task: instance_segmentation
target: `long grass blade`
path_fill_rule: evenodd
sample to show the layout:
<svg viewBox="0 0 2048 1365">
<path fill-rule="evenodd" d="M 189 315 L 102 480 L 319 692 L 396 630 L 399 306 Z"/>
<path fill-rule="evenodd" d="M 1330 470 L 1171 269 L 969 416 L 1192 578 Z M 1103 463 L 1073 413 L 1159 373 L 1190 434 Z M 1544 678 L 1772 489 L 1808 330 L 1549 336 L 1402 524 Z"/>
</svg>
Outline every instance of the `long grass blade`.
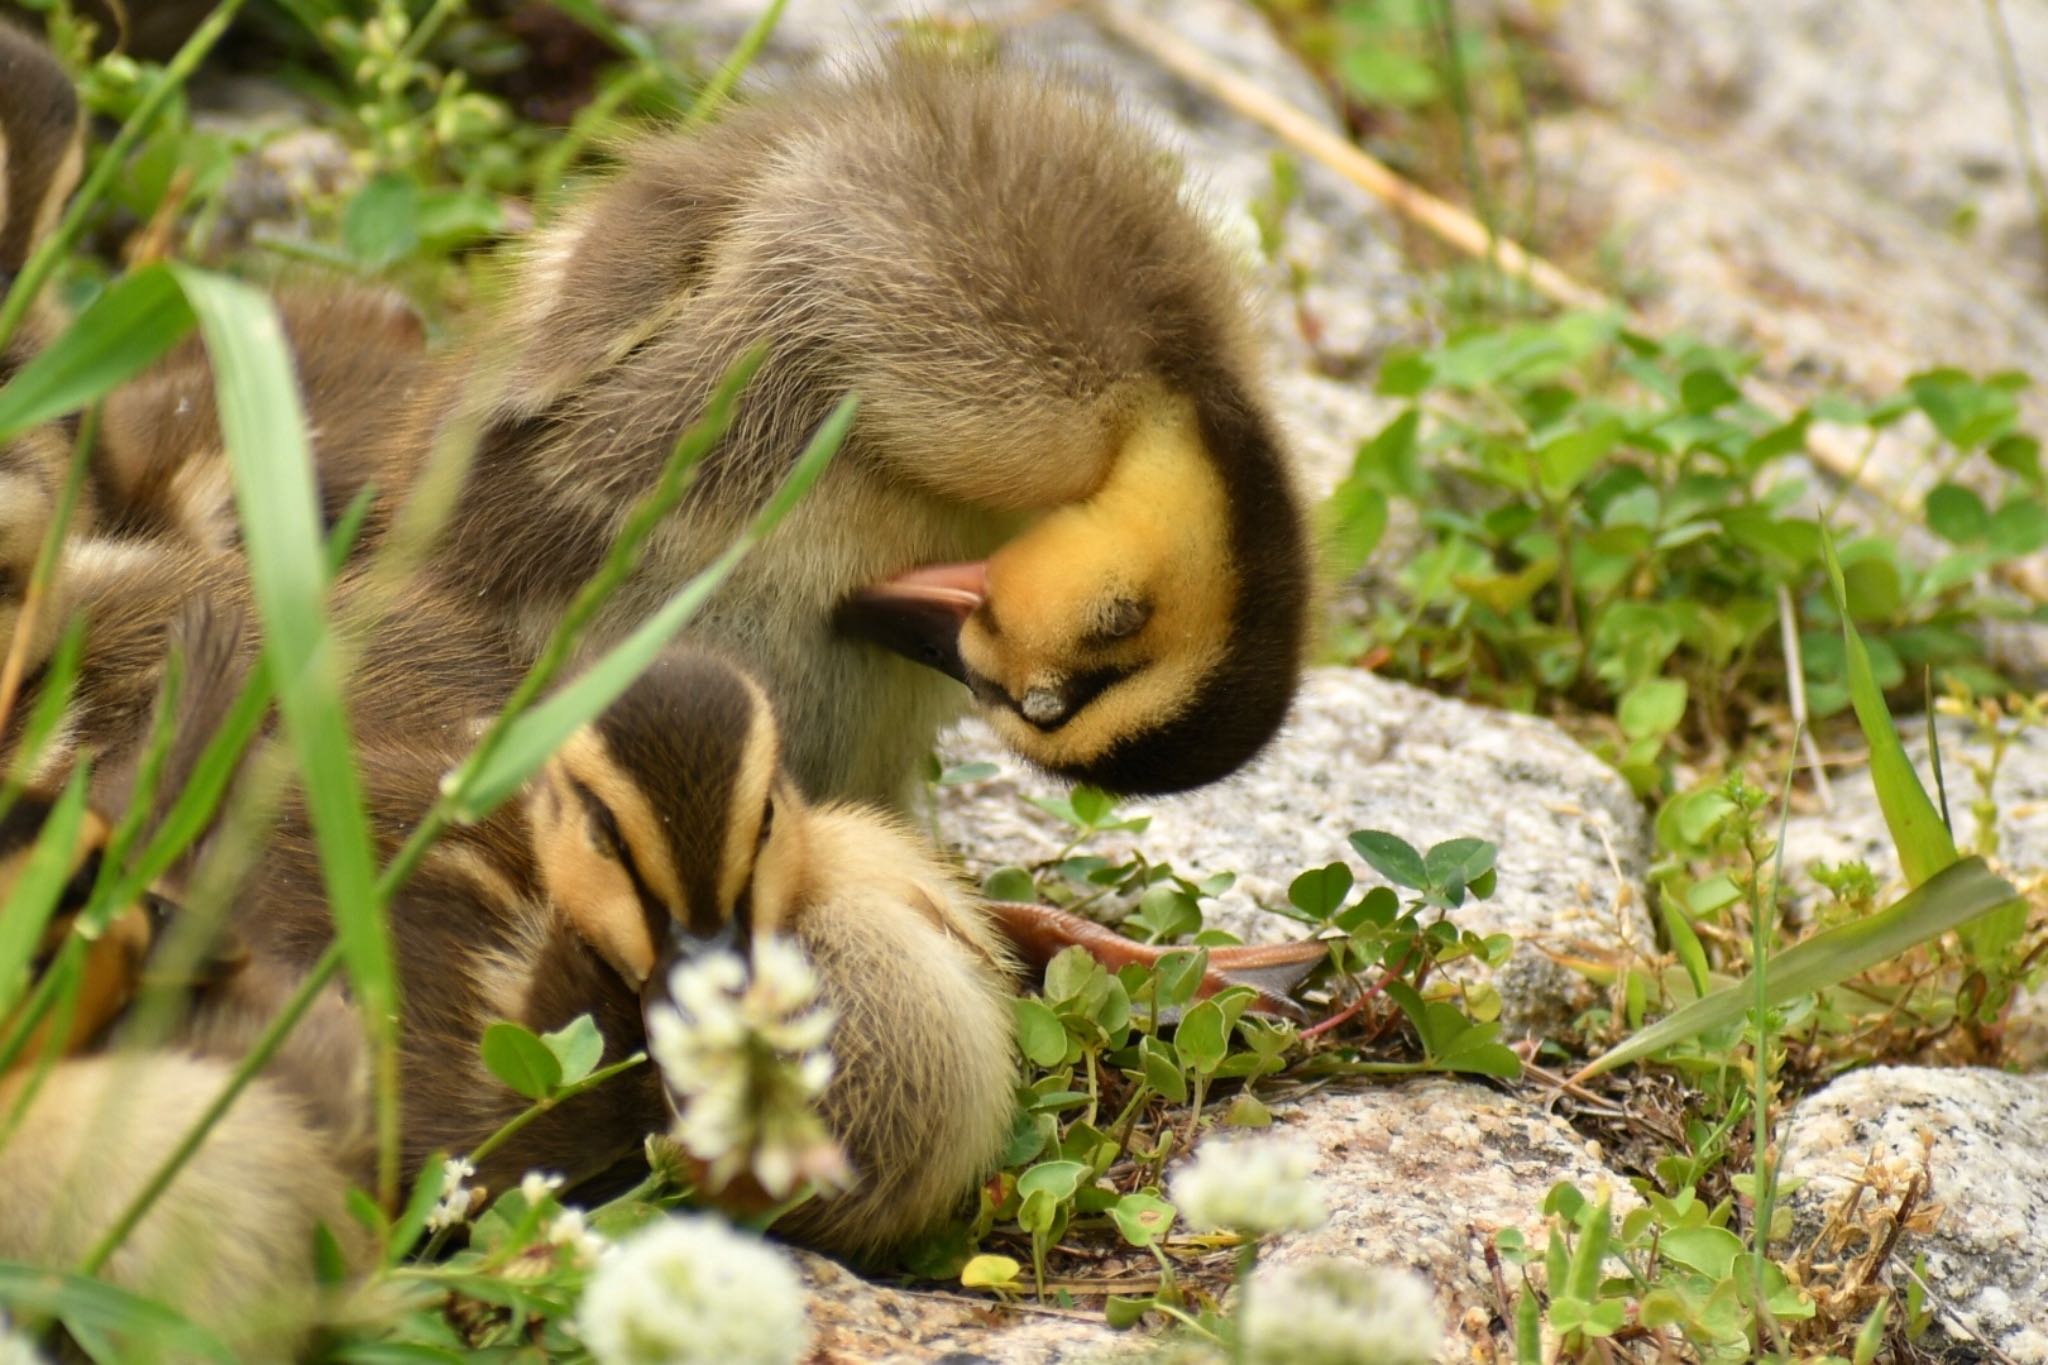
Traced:
<svg viewBox="0 0 2048 1365">
<path fill-rule="evenodd" d="M 492 756 L 462 781 L 463 798 L 456 810 L 460 819 L 478 820 L 515 792 L 568 737 L 614 702 L 652 663 L 753 549 L 780 521 L 811 486 L 842 443 L 857 408 L 857 399 L 849 394 L 819 428 L 800 460 L 745 532 L 710 565 L 677 591 L 662 607 L 576 679 L 515 721 Z"/>
<path fill-rule="evenodd" d="M 335 643 L 326 609 L 328 570 L 305 422 L 281 326 L 272 302 L 249 286 L 185 267 L 171 266 L 195 311 L 215 369 L 217 398 L 267 660 L 288 737 L 298 759 L 309 813 L 318 842 L 323 876 L 349 972 L 368 1013 L 387 1017 L 396 1011 L 396 980 L 388 934 L 376 914 L 373 849 L 351 751 Z"/>
<path fill-rule="evenodd" d="M 34 425 L 71 413 L 95 401 L 163 356 L 189 332 L 195 319 L 170 269 L 158 264 L 133 273 L 106 289 L 55 342 L 38 352 L 0 391 L 0 443 L 12 438 Z"/>
<path fill-rule="evenodd" d="M 1760 995 L 1769 1007 L 1834 986 L 1937 936 L 2018 902 L 2025 909 L 2012 885 L 1992 872 L 1982 858 L 1972 857 L 1952 864 L 1882 912 L 1821 932 L 1771 958 L 1767 988 Z M 1708 1031 L 1735 1022 L 1756 1005 L 1759 993 L 1751 977 L 1693 1002 L 1640 1031 L 1575 1074 L 1574 1083 L 1640 1059 Z"/>
<path fill-rule="evenodd" d="M 0 1020 L 5 1020 L 23 990 L 27 969 L 71 874 L 72 855 L 86 816 L 87 767 L 81 764 L 48 814 L 21 871 L 5 901 L 0 920 Z"/>
<path fill-rule="evenodd" d="M 1866 649 L 1849 614 L 1844 578 L 1830 536 L 1823 534 L 1823 546 L 1834 599 L 1842 623 L 1852 704 L 1870 751 L 1871 773 L 1881 808 L 1909 884 L 1916 887 L 1956 861 L 1958 855 L 1952 837 L 1906 755 L 1877 682 Z"/>
</svg>

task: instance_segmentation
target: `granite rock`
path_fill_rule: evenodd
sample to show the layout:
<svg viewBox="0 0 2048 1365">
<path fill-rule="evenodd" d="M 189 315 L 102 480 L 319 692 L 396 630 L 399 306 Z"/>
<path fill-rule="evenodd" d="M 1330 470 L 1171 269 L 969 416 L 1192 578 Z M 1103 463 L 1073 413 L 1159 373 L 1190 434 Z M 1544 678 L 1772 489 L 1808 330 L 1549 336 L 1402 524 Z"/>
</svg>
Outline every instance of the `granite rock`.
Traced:
<svg viewBox="0 0 2048 1365">
<path fill-rule="evenodd" d="M 1092 848 L 1112 858 L 1136 850 L 1187 873 L 1235 872 L 1236 885 L 1204 908 L 1208 922 L 1255 943 L 1293 936 L 1298 924 L 1260 907 L 1285 903 L 1288 884 L 1301 871 L 1346 858 L 1362 879 L 1374 877 L 1347 845 L 1353 830 L 1385 829 L 1422 848 L 1453 837 L 1480 836 L 1498 845 L 1498 890 L 1489 901 L 1470 901 L 1454 913 L 1458 924 L 1481 934 L 1511 933 L 1518 947 L 1498 977 L 1509 1035 L 1552 1028 L 1589 1001 L 1583 980 L 1553 961 L 1552 953 L 1611 955 L 1654 944 L 1639 884 L 1651 852 L 1645 814 L 1621 778 L 1549 722 L 1457 702 L 1353 669 L 1311 669 L 1285 730 L 1261 758 L 1229 781 L 1181 797 L 1132 804 L 1152 819 L 1141 835 L 1106 835 Z M 982 727 L 969 723 L 946 746 L 948 762 L 985 758 L 1005 767 L 997 778 L 942 790 L 938 827 L 978 876 L 1004 864 L 1027 866 L 1054 858 L 1066 842 L 1059 824 L 1021 798 L 1055 791 L 1052 781 L 1017 768 Z"/>
<path fill-rule="evenodd" d="M 1781 1128 L 1785 1176 L 1805 1183 L 1790 1196 L 1797 1238 L 1810 1241 L 1859 1179 L 1873 1184 L 1857 1205 L 1860 1213 L 1880 1218 L 1879 1209 L 1896 1209 L 1906 1183 L 1924 1176 L 1922 1203 L 1939 1206 L 1930 1230 L 1904 1232 L 1886 1270 L 1895 1278 L 1924 1253 L 1928 1288 L 1946 1334 L 1960 1341 L 1985 1340 L 2013 1360 L 2038 1365 L 2048 1361 L 2048 1076 L 2022 1077 L 1986 1070 L 1883 1067 L 1853 1073 L 1797 1103 Z"/>
<path fill-rule="evenodd" d="M 1319 1231 L 1283 1235 L 1262 1254 L 1262 1261 L 1283 1265 L 1329 1255 L 1410 1268 L 1432 1284 L 1449 1334 L 1441 1360 L 1513 1359 L 1503 1304 L 1485 1253 L 1495 1233 L 1513 1227 L 1540 1247 L 1545 1224 L 1542 1203 L 1553 1184 L 1569 1180 L 1591 1199 L 1608 1191 L 1618 1212 L 1639 1203 L 1623 1177 L 1610 1170 L 1598 1145 L 1520 1099 L 1468 1081 L 1440 1077 L 1364 1088 L 1333 1088 L 1274 1112 L 1289 1135 L 1313 1143 L 1324 1158 L 1315 1175 L 1325 1186 L 1332 1217 Z"/>
</svg>

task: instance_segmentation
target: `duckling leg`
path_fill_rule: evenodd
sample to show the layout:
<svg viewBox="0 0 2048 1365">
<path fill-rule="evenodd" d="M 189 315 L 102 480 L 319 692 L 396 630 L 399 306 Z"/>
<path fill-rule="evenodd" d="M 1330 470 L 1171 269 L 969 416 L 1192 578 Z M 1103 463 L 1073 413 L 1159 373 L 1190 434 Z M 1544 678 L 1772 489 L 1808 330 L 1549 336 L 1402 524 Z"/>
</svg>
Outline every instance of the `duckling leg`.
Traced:
<svg viewBox="0 0 2048 1365">
<path fill-rule="evenodd" d="M 221 1334 L 251 1359 L 288 1359 L 315 1305 L 314 1232 L 324 1223 L 353 1263 L 360 1263 L 361 1233 L 344 1209 L 348 1182 L 329 1157 L 327 1138 L 297 1102 L 260 1078 L 246 1091 L 103 1269 L 107 1280 L 175 1306 L 192 1320 Z M 166 1052 L 72 1058 L 50 1072 L 0 1153 L 0 1257 L 67 1269 L 77 1264 L 113 1223 L 229 1077 L 230 1063 Z M 0 1113 L 11 1112 L 29 1078 L 20 1072 L 0 1080 Z"/>
<path fill-rule="evenodd" d="M 1168 953 L 1183 950 L 1139 943 L 1080 916 L 1041 905 L 991 901 L 989 910 L 1026 960 L 1041 967 L 1065 947 L 1082 946 L 1112 971 L 1128 964 L 1152 966 Z M 1325 945 L 1313 939 L 1280 944 L 1209 949 L 1208 969 L 1197 992 L 1198 1000 L 1232 986 L 1249 986 L 1258 993 L 1251 1009 L 1304 1020 L 1308 1013 L 1289 996 L 1326 956 Z"/>
</svg>

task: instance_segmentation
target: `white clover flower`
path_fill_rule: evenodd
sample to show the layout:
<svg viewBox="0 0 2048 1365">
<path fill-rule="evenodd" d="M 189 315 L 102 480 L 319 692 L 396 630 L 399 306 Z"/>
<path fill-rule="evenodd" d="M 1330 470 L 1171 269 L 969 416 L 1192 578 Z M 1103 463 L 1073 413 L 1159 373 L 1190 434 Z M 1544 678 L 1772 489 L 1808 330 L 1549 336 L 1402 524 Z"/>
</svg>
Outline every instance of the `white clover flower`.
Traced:
<svg viewBox="0 0 2048 1365">
<path fill-rule="evenodd" d="M 667 1083 L 677 1117 L 672 1136 L 694 1157 L 708 1164 L 710 1185 L 721 1189 L 744 1171 L 774 1199 L 784 1198 L 804 1180 L 828 1189 L 843 1186 L 848 1178 L 843 1156 L 811 1107 L 833 1076 L 833 1062 L 825 1049 L 835 1018 L 819 1001 L 817 976 L 799 948 L 789 940 L 763 935 L 754 940 L 751 970 L 733 953 L 711 954 L 676 966 L 668 982 L 673 1008 L 655 1007 L 648 1015 L 648 1046 Z"/>
<path fill-rule="evenodd" d="M 1245 1289 L 1239 1327 L 1248 1365 L 1426 1365 L 1436 1357 L 1444 1341 L 1444 1327 L 1431 1289 L 1420 1277 L 1405 1269 L 1327 1258 L 1256 1271 Z"/>
<path fill-rule="evenodd" d="M 530 1171 L 521 1179 L 520 1192 L 529 1208 L 537 1208 L 564 1185 L 564 1177 L 558 1174 Z"/>
<path fill-rule="evenodd" d="M 33 1339 L 27 1335 L 14 1331 L 7 1314 L 0 1312 L 0 1365 L 48 1365 L 47 1358 L 42 1353 Z"/>
<path fill-rule="evenodd" d="M 600 1262 L 577 1310 L 577 1326 L 599 1365 L 789 1365 L 806 1352 L 810 1336 L 802 1285 L 790 1260 L 758 1239 L 741 1235 L 713 1217 L 697 1215 L 667 1218 L 618 1243 Z"/>
<path fill-rule="evenodd" d="M 1172 1179 L 1171 1199 L 1195 1229 L 1226 1229 L 1248 1237 L 1319 1228 L 1328 1218 L 1321 1186 L 1310 1177 L 1317 1160 L 1316 1148 L 1302 1141 L 1275 1136 L 1235 1139 L 1212 1138 L 1202 1144 L 1192 1160 L 1179 1168 Z"/>
<path fill-rule="evenodd" d="M 549 1224 L 546 1236 L 549 1244 L 569 1249 L 578 1264 L 594 1264 L 610 1244 L 604 1237 L 588 1227 L 585 1215 L 581 1209 L 565 1209 Z"/>
<path fill-rule="evenodd" d="M 471 1210 L 482 1202 L 483 1190 L 468 1187 L 465 1182 L 475 1174 L 476 1168 L 469 1160 L 450 1157 L 443 1166 L 441 1197 L 426 1220 L 425 1227 L 430 1232 L 438 1232 L 466 1221 Z"/>
</svg>

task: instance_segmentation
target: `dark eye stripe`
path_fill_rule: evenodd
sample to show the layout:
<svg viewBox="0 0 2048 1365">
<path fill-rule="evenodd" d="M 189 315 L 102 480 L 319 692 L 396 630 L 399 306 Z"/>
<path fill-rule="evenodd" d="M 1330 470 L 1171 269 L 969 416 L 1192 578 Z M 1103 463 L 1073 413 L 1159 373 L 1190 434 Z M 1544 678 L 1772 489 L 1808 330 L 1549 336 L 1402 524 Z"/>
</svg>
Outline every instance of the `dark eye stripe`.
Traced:
<svg viewBox="0 0 2048 1365">
<path fill-rule="evenodd" d="M 667 937 L 676 917 L 654 894 L 641 874 L 630 848 L 620 834 L 614 815 L 586 784 L 572 775 L 569 780 L 590 818 L 609 844 L 609 854 L 626 874 L 636 894 L 651 941 L 658 950 Z"/>
</svg>

